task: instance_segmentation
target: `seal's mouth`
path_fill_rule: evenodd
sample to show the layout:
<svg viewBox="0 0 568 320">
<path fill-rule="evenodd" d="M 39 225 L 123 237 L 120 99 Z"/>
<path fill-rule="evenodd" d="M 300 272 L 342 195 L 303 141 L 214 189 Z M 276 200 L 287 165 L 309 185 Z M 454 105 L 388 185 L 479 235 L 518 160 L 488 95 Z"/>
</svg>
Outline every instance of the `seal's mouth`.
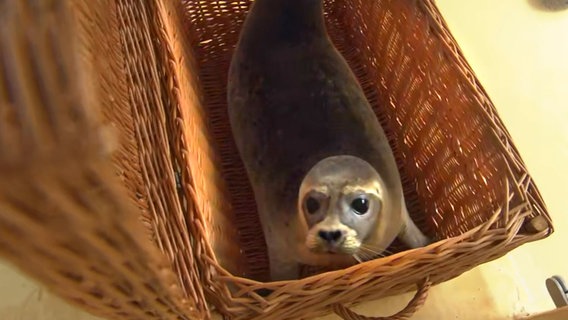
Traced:
<svg viewBox="0 0 568 320">
<path fill-rule="evenodd" d="M 356 237 L 356 233 L 344 228 L 331 229 L 331 231 L 328 229 L 315 228 L 309 231 L 305 241 L 306 248 L 311 252 L 315 254 L 344 255 L 353 255 L 358 251 L 361 243 Z"/>
<path fill-rule="evenodd" d="M 336 255 L 351 255 L 357 251 L 357 249 L 355 248 L 347 247 L 342 244 L 340 245 L 330 245 L 320 244 L 319 246 L 311 247 L 310 250 L 311 251 L 315 253 L 331 254 Z"/>
<path fill-rule="evenodd" d="M 335 248 L 328 248 L 324 251 L 329 254 L 334 254 L 338 253 L 338 250 Z"/>
</svg>

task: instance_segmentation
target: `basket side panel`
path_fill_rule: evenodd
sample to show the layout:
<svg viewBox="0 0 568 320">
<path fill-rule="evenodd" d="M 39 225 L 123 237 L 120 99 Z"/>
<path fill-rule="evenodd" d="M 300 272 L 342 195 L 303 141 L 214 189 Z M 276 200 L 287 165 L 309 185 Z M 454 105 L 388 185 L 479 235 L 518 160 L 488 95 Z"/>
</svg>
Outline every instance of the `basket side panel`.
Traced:
<svg viewBox="0 0 568 320">
<path fill-rule="evenodd" d="M 115 136 L 102 125 L 112 123 L 103 119 L 114 98 L 118 108 L 125 108 L 124 91 L 119 63 L 92 62 L 94 42 L 100 41 L 99 59 L 114 59 L 121 61 L 118 39 L 118 9 L 114 1 L 99 1 L 88 4 L 68 1 L 4 1 L 0 6 L 0 120 L 0 199 L 0 252 L 23 270 L 69 301 L 97 315 L 112 319 L 138 319 L 151 317 L 165 319 L 187 319 L 204 317 L 193 302 L 184 299 L 168 263 L 149 241 L 133 201 L 131 193 L 118 184 L 116 161 L 113 167 L 108 155 L 117 148 L 122 152 L 114 160 L 135 151 L 127 151 L 111 140 Z M 128 126 L 116 128 L 118 133 L 131 131 Z M 116 77 L 114 84 L 102 83 Z M 109 95 L 99 100 L 102 91 Z"/>
<path fill-rule="evenodd" d="M 69 2 L 73 12 L 80 13 L 76 15 L 78 30 L 77 34 L 81 49 L 80 56 L 83 67 L 92 69 L 81 74 L 92 76 L 91 80 L 85 76 L 83 83 L 90 85 L 90 89 L 84 92 L 97 99 L 101 113 L 101 120 L 104 126 L 104 139 L 108 145 L 107 148 L 114 151 L 112 155 L 116 173 L 120 180 L 127 188 L 128 196 L 140 211 L 140 218 L 150 231 L 148 201 L 144 188 L 141 168 L 138 154 L 139 150 L 136 138 L 136 131 L 129 99 L 127 77 L 124 69 L 125 63 L 120 38 L 118 13 L 115 2 L 107 1 L 96 6 L 80 1 L 73 0 Z M 108 8 L 106 14 L 102 8 Z"/>
<path fill-rule="evenodd" d="M 405 184 L 405 191 L 413 216 L 425 222 L 428 230 L 439 239 L 460 235 L 486 221 L 505 197 L 502 173 L 506 172 L 504 162 L 495 145 L 491 128 L 480 113 L 476 94 L 466 85 L 432 30 L 428 16 L 411 1 L 385 1 L 371 3 L 363 1 L 342 2 L 337 14 L 343 16 L 346 28 L 354 28 L 345 57 L 358 59 L 368 90 L 375 90 L 377 94 L 372 94 L 375 107 L 389 133 Z M 344 15 L 339 14 L 347 10 L 357 14 Z"/>
</svg>

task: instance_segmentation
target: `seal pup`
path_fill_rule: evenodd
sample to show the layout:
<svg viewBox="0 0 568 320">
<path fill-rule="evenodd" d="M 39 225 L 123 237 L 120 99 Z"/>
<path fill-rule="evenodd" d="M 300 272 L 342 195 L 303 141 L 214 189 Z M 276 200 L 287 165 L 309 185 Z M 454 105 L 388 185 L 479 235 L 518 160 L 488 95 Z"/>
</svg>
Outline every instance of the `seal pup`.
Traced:
<svg viewBox="0 0 568 320">
<path fill-rule="evenodd" d="M 331 42 L 325 26 L 322 0 L 255 0 L 247 16 L 231 61 L 228 77 L 228 111 L 234 139 L 252 186 L 267 245 L 272 280 L 290 280 L 299 277 L 299 263 L 320 266 L 342 267 L 379 256 L 397 236 L 411 248 L 427 245 L 428 240 L 413 223 L 405 209 L 401 183 L 395 160 L 384 132 L 369 104 L 360 85 L 345 60 Z"/>
</svg>

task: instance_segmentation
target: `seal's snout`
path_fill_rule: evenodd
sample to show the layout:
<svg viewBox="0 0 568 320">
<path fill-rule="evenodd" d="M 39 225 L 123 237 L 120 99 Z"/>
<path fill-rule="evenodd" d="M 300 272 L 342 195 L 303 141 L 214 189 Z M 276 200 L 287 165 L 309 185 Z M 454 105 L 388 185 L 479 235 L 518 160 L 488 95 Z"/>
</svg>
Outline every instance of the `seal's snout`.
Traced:
<svg viewBox="0 0 568 320">
<path fill-rule="evenodd" d="M 334 246 L 343 242 L 344 238 L 344 233 L 340 230 L 319 230 L 318 235 L 321 239 L 325 241 L 327 245 L 332 246 Z"/>
</svg>

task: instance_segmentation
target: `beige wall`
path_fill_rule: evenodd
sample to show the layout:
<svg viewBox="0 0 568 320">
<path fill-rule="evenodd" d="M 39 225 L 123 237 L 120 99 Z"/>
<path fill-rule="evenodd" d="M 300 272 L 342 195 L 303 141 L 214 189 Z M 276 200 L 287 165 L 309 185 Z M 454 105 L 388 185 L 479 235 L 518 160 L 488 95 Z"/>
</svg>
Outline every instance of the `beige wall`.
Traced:
<svg viewBox="0 0 568 320">
<path fill-rule="evenodd" d="M 544 312 L 528 316 L 529 317 L 522 318 L 522 320 L 564 320 L 568 319 L 568 307 L 563 307 L 559 308 Z"/>
<path fill-rule="evenodd" d="M 0 261 L 0 320 L 100 320 L 70 306 L 55 296 L 52 295 L 36 283 L 18 272 L 15 268 L 4 262 Z"/>
</svg>

